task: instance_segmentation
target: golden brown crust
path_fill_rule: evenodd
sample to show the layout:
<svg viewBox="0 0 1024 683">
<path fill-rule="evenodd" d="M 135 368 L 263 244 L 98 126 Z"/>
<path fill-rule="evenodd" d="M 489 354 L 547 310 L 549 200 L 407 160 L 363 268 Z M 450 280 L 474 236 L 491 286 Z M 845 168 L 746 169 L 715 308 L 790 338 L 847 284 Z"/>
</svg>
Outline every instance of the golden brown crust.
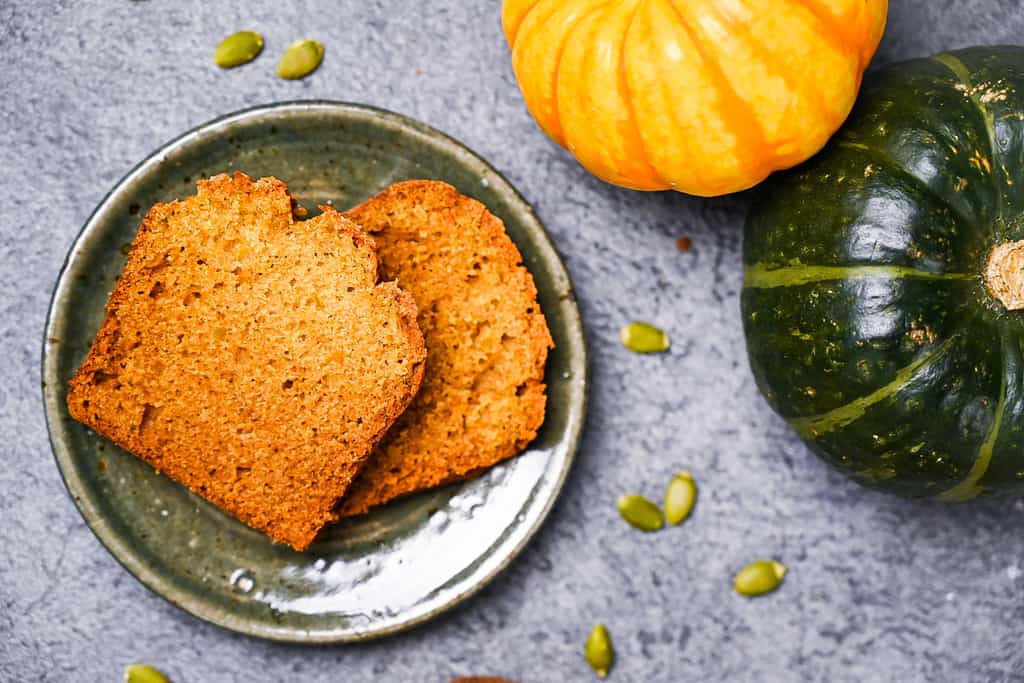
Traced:
<svg viewBox="0 0 1024 683">
<path fill-rule="evenodd" d="M 198 182 L 198 195 L 153 207 L 140 228 L 122 274 L 108 302 L 106 318 L 83 365 L 71 381 L 67 401 L 71 415 L 252 526 L 300 550 L 308 546 L 321 527 L 335 517 L 333 509 L 380 438 L 411 401 L 423 378 L 425 350 L 414 299 L 392 282 L 379 283 L 375 242 L 367 234 L 328 206 L 315 218 L 295 223 L 293 202 L 284 183 L 270 177 L 255 181 L 238 172 Z"/>
<path fill-rule="evenodd" d="M 505 231 L 502 222 L 477 201 L 438 181 L 421 180 L 398 183 L 346 214 L 373 235 L 378 244 L 382 270 L 416 298 L 428 351 L 423 384 L 417 397 L 377 447 L 370 462 L 339 506 L 341 516 L 355 515 L 400 496 L 477 475 L 489 467 L 522 451 L 535 436 L 543 421 L 546 398 L 543 378 L 548 349 L 554 346 L 537 298 L 537 291 L 531 275 L 521 264 L 522 256 Z"/>
</svg>

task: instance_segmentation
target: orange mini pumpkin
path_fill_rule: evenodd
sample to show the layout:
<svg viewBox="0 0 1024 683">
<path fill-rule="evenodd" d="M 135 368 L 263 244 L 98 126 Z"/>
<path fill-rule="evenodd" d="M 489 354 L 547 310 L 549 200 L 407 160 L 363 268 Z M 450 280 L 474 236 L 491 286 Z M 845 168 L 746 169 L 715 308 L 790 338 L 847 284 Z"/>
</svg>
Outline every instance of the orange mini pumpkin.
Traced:
<svg viewBox="0 0 1024 683">
<path fill-rule="evenodd" d="M 794 166 L 820 150 L 850 112 L 866 68 L 884 31 L 888 0 L 504 0 L 502 22 L 511 49 L 514 70 L 528 108 L 544 131 L 557 143 L 569 149 L 585 168 L 610 183 L 640 190 L 672 189 L 704 197 L 751 188 L 775 170 Z"/>
</svg>

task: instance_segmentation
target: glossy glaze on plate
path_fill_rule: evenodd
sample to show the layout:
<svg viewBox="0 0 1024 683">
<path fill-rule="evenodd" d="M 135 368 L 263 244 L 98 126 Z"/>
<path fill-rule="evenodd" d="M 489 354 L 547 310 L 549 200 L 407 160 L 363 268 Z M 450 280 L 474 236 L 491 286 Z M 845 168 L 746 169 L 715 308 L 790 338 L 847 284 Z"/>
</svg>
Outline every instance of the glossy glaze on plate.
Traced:
<svg viewBox="0 0 1024 683">
<path fill-rule="evenodd" d="M 54 294 L 44 342 L 44 401 L 54 452 L 68 489 L 89 525 L 114 556 L 149 588 L 195 615 L 229 629 L 271 639 L 307 642 L 340 642 L 381 636 L 419 623 L 471 596 L 510 562 L 542 523 L 564 482 L 577 446 L 585 412 L 586 358 L 580 319 L 567 273 L 537 217 L 509 183 L 484 161 L 450 138 L 405 117 L 364 106 L 328 102 L 284 103 L 243 111 L 206 124 L 163 147 L 125 177 L 95 211 L 72 248 Z M 254 177 L 273 175 L 285 181 L 307 210 L 325 202 L 346 210 L 396 181 L 414 178 L 439 178 L 484 202 L 504 223 L 535 279 L 541 304 L 556 344 L 547 365 L 548 409 L 542 433 L 524 454 L 472 481 L 400 500 L 369 515 L 335 524 L 304 554 L 277 545 L 69 418 L 64 403 L 67 382 L 85 355 L 102 318 L 104 304 L 125 259 L 121 248 L 130 242 L 150 205 L 194 193 L 196 179 L 238 169 Z"/>
</svg>

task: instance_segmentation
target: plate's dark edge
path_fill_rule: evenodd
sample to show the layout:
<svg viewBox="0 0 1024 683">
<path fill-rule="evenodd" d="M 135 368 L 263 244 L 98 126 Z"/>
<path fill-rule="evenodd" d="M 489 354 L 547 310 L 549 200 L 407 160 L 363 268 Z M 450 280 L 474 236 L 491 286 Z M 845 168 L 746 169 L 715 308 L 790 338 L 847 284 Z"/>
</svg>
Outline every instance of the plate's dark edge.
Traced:
<svg viewBox="0 0 1024 683">
<path fill-rule="evenodd" d="M 61 265 L 49 302 L 44 328 L 40 368 L 42 407 L 52 454 L 65 489 L 96 538 L 120 565 L 150 591 L 165 601 L 203 621 L 233 633 L 279 642 L 302 644 L 334 644 L 366 641 L 390 635 L 416 627 L 468 600 L 489 584 L 519 556 L 547 519 L 565 483 L 579 447 L 589 402 L 589 355 L 582 320 L 573 296 L 570 308 L 570 341 L 576 341 L 582 354 L 582 394 L 578 421 L 569 431 L 569 448 L 552 487 L 555 494 L 548 497 L 536 514 L 535 520 L 496 568 L 482 576 L 468 589 L 455 595 L 449 602 L 408 620 L 371 632 L 333 635 L 310 632 L 253 629 L 215 619 L 196 610 L 162 591 L 126 563 L 96 528 L 102 522 L 83 510 L 83 503 L 73 492 L 59 460 L 47 403 L 47 392 L 57 389 L 46 384 L 54 306 L 59 293 L 67 289 L 65 279 L 71 258 L 84 234 L 113 194 L 143 168 L 158 158 L 167 150 L 198 134 L 232 119 L 243 119 L 252 114 L 297 108 L 328 107 L 376 114 L 450 145 L 457 152 L 479 163 L 506 186 L 515 200 L 540 230 L 553 256 L 553 262 L 572 294 L 574 290 L 568 270 L 545 226 L 529 203 L 505 175 L 459 140 L 427 124 L 392 111 L 360 103 L 317 99 L 313 100 L 294 100 L 247 107 L 203 122 L 161 145 L 126 172 L 99 201 L 74 237 Z"/>
</svg>

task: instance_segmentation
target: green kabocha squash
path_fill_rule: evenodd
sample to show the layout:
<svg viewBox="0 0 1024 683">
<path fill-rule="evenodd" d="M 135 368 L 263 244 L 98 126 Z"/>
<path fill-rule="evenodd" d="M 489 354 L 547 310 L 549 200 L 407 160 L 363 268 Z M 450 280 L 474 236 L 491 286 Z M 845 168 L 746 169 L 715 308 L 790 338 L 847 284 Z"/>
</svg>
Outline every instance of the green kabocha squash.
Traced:
<svg viewBox="0 0 1024 683">
<path fill-rule="evenodd" d="M 1024 492 L 1024 47 L 989 47 L 968 49 L 898 64 L 869 76 L 849 120 L 822 153 L 803 166 L 769 180 L 757 197 L 745 230 L 742 307 L 750 361 L 758 385 L 770 403 L 822 457 L 863 483 L 907 495 L 961 501 L 985 492 Z"/>
</svg>

